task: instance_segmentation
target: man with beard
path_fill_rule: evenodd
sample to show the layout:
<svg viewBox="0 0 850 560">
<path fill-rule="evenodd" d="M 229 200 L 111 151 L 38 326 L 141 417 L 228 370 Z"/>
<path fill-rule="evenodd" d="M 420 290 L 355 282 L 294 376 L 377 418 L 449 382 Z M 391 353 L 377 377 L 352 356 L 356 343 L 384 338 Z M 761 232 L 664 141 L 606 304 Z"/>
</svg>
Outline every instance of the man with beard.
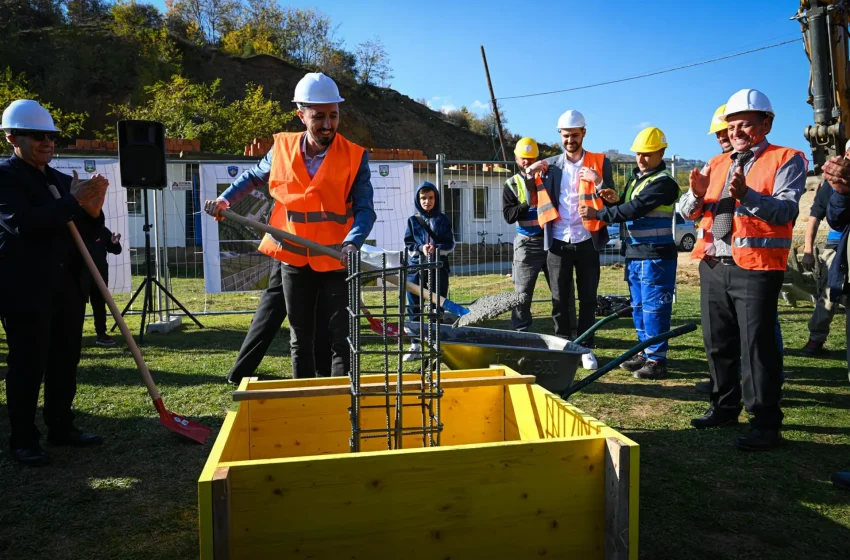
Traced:
<svg viewBox="0 0 850 560">
<path fill-rule="evenodd" d="M 558 212 L 558 217 L 544 225 L 544 247 L 548 250 L 547 265 L 549 271 L 553 308 L 552 312 L 556 335 L 572 338 L 586 331 L 595 321 L 596 299 L 600 273 L 600 251 L 604 249 L 609 239 L 606 225 L 597 219 L 583 219 L 579 213 L 579 206 L 588 206 L 600 211 L 605 205 L 599 193 L 602 189 L 614 189 L 611 163 L 605 155 L 585 151 L 582 144 L 586 134 L 586 121 L 582 114 L 574 110 L 568 110 L 558 119 L 558 127 L 565 153 L 534 163 L 526 169 L 526 174 L 544 173 L 544 184 L 551 200 Z M 580 307 L 576 325 L 576 312 L 571 295 L 574 289 L 573 273 L 574 269 Z M 587 339 L 584 346 L 592 346 L 593 340 Z"/>
<path fill-rule="evenodd" d="M 280 133 L 275 135 L 273 148 L 257 168 L 253 184 L 268 183 L 270 195 L 276 200 L 269 222 L 272 226 L 342 252 L 340 260 L 316 253 L 302 246 L 265 235 L 258 249 L 276 260 L 273 275 L 280 266 L 279 279 L 264 317 L 272 317 L 258 323 L 255 334 L 262 344 L 262 353 L 268 346 L 268 333 L 276 332 L 285 315 L 289 316 L 293 378 L 316 377 L 317 365 L 326 357 L 314 355 L 316 331 L 325 328 L 329 330 L 332 376 L 346 375 L 351 367 L 347 338 L 348 332 L 346 270 L 348 256 L 360 249 L 376 219 L 367 151 L 338 134 L 341 98 L 335 81 L 321 73 L 308 73 L 296 86 L 294 98 L 298 116 L 307 129 L 304 133 Z M 219 200 L 208 203 L 209 212 L 215 214 L 237 198 L 228 198 L 228 190 L 224 194 L 225 201 Z M 317 317 L 320 302 L 328 311 Z M 230 372 L 231 381 L 242 374 Z M 247 337 L 243 350 L 250 345 Z M 271 279 L 268 293 L 274 288 Z"/>
</svg>

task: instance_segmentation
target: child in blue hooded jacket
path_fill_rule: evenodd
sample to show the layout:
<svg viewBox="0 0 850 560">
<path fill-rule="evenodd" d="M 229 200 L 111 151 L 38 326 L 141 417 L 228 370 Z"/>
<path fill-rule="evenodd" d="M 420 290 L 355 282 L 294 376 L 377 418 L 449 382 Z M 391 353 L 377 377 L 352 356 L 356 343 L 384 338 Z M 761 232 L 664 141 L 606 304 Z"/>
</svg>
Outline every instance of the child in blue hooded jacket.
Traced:
<svg viewBox="0 0 850 560">
<path fill-rule="evenodd" d="M 425 261 L 425 255 L 433 254 L 438 247 L 443 265 L 439 270 L 439 294 L 446 298 L 449 282 L 449 260 L 448 255 L 456 246 L 450 218 L 441 212 L 439 192 L 434 185 L 426 181 L 419 186 L 414 197 L 414 206 L 417 212 L 408 218 L 405 234 L 405 241 L 409 264 L 418 264 Z M 420 313 L 420 298 L 408 292 L 408 314 Z M 414 343 L 404 358 L 406 362 L 417 358 L 416 354 L 419 350 L 418 344 Z M 419 286 L 419 272 L 409 273 L 407 280 Z M 428 287 L 428 278 L 423 280 L 423 287 Z"/>
</svg>

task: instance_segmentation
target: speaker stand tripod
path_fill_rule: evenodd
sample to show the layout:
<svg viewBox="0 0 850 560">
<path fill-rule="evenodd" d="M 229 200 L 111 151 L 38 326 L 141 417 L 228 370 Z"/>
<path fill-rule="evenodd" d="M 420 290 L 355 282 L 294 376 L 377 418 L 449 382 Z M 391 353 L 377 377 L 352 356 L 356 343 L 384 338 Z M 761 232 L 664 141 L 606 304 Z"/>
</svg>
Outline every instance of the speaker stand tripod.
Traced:
<svg viewBox="0 0 850 560">
<path fill-rule="evenodd" d="M 147 189 L 143 189 L 144 223 L 143 229 L 145 236 L 145 277 L 121 313 L 122 317 L 126 314 L 139 294 L 144 290 L 144 297 L 141 315 L 141 324 L 139 336 L 139 343 L 143 343 L 147 316 L 155 313 L 152 289 L 155 284 L 166 296 L 166 306 L 169 298 L 200 328 L 204 328 L 197 318 L 183 306 L 181 302 L 170 293 L 152 274 L 150 232 Z M 114 331 L 117 325 L 113 325 L 111 331 Z"/>
</svg>

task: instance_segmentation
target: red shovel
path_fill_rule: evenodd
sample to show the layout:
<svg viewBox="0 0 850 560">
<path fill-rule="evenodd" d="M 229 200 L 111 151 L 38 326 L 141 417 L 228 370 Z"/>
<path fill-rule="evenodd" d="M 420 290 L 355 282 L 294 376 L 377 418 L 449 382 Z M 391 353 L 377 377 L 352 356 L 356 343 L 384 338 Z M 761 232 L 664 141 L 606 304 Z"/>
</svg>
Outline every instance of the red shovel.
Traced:
<svg viewBox="0 0 850 560">
<path fill-rule="evenodd" d="M 138 347 L 93 260 L 73 221 L 69 221 L 68 226 L 72 236 L 89 270 L 97 285 L 134 357 L 135 362 L 141 374 L 154 405 L 160 416 L 160 421 L 166 428 L 203 444 L 209 437 L 211 433 L 210 428 L 167 410 L 164 405 L 145 362 Z M 54 185 L 49 185 L 50 190 L 54 198 L 58 199 L 62 197 Z"/>
<path fill-rule="evenodd" d="M 385 331 L 387 336 L 397 336 L 399 333 L 399 328 L 397 324 L 389 323 L 385 323 L 370 314 L 369 309 L 365 307 L 365 305 L 361 300 L 361 305 L 360 307 L 361 311 L 365 316 L 370 325 L 372 331 L 379 335 L 384 335 Z"/>
</svg>

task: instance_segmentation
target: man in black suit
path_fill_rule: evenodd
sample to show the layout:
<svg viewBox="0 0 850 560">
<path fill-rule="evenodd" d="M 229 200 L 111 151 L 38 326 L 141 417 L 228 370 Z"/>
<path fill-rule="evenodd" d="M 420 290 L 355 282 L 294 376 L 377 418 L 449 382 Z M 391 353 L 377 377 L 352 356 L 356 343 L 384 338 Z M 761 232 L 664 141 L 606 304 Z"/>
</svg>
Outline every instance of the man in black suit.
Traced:
<svg viewBox="0 0 850 560">
<path fill-rule="evenodd" d="M 108 183 L 100 174 L 82 182 L 49 168 L 58 132 L 49 113 L 35 101 L 17 100 L 4 110 L 1 124 L 7 140 L 14 148 L 14 155 L 0 164 L 0 310 L 8 341 L 7 405 L 11 430 L 10 445 L 12 457 L 23 464 L 40 465 L 49 461 L 49 455 L 41 448 L 35 418 L 41 382 L 44 377 L 44 420 L 48 430 L 47 441 L 53 445 L 85 446 L 100 443 L 101 436 L 83 433 L 73 425 L 72 403 L 76 392 L 76 372 L 80 357 L 85 306 L 91 280 L 66 224 L 75 223 L 85 241 L 92 242 L 105 222 L 101 211 Z M 62 196 L 58 200 L 50 193 L 49 185 L 54 185 Z"/>
</svg>

